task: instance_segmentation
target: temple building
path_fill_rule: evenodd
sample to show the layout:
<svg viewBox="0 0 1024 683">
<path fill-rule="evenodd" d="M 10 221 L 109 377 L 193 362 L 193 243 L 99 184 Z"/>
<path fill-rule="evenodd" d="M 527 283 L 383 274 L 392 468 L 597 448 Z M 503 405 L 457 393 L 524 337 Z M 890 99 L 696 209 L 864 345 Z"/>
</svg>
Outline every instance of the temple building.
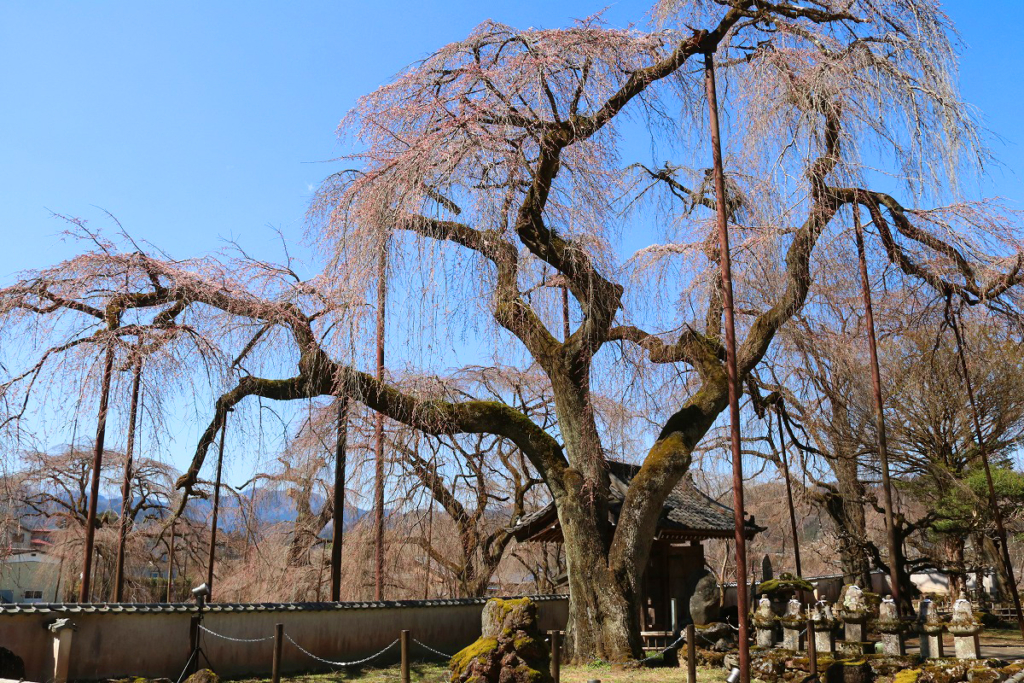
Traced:
<svg viewBox="0 0 1024 683">
<path fill-rule="evenodd" d="M 734 510 L 716 501 L 696 487 L 688 473 L 669 494 L 659 520 L 649 562 L 641 583 L 641 630 L 647 632 L 665 632 L 671 629 L 671 599 L 677 598 L 679 627 L 689 622 L 689 600 L 697 580 L 704 573 L 705 563 L 703 541 L 710 538 L 734 539 Z M 562 535 L 554 504 L 550 503 L 545 507 L 521 518 L 512 531 L 518 542 L 562 542 Z M 611 500 L 610 509 L 611 523 L 615 526 L 629 484 L 641 466 L 609 460 Z M 752 516 L 746 519 L 746 535 L 748 540 L 766 528 L 757 526 Z M 562 577 L 562 582 L 567 584 L 567 577 Z"/>
</svg>

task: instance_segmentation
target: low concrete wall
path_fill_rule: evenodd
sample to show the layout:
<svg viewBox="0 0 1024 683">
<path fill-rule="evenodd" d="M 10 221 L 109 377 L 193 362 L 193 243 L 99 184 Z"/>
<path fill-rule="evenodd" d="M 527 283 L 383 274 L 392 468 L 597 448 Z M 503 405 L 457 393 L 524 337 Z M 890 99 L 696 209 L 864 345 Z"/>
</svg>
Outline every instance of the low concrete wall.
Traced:
<svg viewBox="0 0 1024 683">
<path fill-rule="evenodd" d="M 197 612 L 195 605 L 6 605 L 0 611 L 0 644 L 24 659 L 28 681 L 45 681 L 53 676 L 53 638 L 46 625 L 59 618 L 68 618 L 78 627 L 73 638 L 69 678 L 81 680 L 135 676 L 177 679 L 190 655 L 190 621 Z M 249 639 L 273 636 L 275 624 L 282 623 L 286 634 L 312 654 L 335 661 L 355 661 L 378 652 L 398 637 L 401 629 L 409 629 L 413 638 L 450 655 L 472 643 L 479 635 L 481 613 L 486 599 L 371 603 L 332 603 L 213 605 L 203 614 L 205 628 L 231 638 Z M 202 631 L 201 643 L 209 662 L 201 661 L 223 677 L 270 676 L 273 640 L 254 643 L 229 641 Z M 569 605 L 566 596 L 536 596 L 541 630 L 565 629 Z M 302 652 L 285 638 L 282 671 L 291 673 L 333 670 Z M 440 658 L 413 642 L 412 658 L 435 662 Z M 398 661 L 398 645 L 371 664 L 375 665 Z"/>
</svg>

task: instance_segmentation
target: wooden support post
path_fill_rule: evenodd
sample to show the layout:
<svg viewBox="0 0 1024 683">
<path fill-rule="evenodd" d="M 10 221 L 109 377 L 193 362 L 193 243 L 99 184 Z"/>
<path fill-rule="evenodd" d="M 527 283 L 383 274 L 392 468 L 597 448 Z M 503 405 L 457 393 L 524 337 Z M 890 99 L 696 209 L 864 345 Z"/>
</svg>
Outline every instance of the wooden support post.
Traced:
<svg viewBox="0 0 1024 683">
<path fill-rule="evenodd" d="M 557 630 L 552 630 L 548 632 L 550 638 L 551 644 L 550 673 L 554 683 L 560 683 L 560 642 L 561 632 Z"/>
<path fill-rule="evenodd" d="M 687 651 L 686 655 L 687 667 L 687 679 L 688 683 L 696 683 L 696 631 L 694 623 L 689 623 L 686 628 L 686 635 Z"/>
<path fill-rule="evenodd" d="M 278 622 L 275 626 L 274 646 L 272 664 L 272 683 L 280 683 L 280 676 L 282 653 L 284 634 L 284 625 Z"/>
<path fill-rule="evenodd" d="M 671 615 L 670 613 L 672 635 L 673 639 L 677 638 L 680 633 L 678 623 L 678 604 L 676 598 L 671 598 L 670 603 L 670 607 Z"/>
<path fill-rule="evenodd" d="M 401 683 L 410 683 L 410 659 L 409 655 L 410 639 L 410 630 L 401 630 L 400 635 L 401 663 Z"/>
</svg>

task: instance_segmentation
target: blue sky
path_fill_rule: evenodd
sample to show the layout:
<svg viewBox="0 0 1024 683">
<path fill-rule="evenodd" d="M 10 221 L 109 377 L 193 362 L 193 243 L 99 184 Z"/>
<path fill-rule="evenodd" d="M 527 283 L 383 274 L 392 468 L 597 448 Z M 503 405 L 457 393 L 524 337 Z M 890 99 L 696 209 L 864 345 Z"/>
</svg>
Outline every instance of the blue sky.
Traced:
<svg viewBox="0 0 1024 683">
<path fill-rule="evenodd" d="M 11 283 L 17 271 L 46 266 L 74 253 L 74 246 L 60 243 L 61 224 L 50 211 L 91 219 L 92 226 L 109 225 L 98 206 L 113 213 L 136 238 L 148 240 L 181 258 L 217 249 L 225 238 L 236 238 L 256 254 L 278 257 L 273 227 L 299 241 L 311 190 L 338 165 L 329 162 L 339 151 L 333 131 L 357 97 L 386 81 L 391 75 L 445 43 L 465 36 L 478 22 L 490 18 L 517 26 L 556 27 L 603 9 L 602 1 L 446 2 L 177 2 L 7 2 L 0 5 L 0 208 L 0 285 Z M 1006 165 L 989 179 L 986 191 L 1024 203 L 1024 137 L 1018 114 L 1024 107 L 1024 51 L 1017 37 L 1024 24 L 1024 2 L 1009 0 L 972 1 L 952 0 L 944 6 L 968 44 L 962 58 L 963 95 L 978 107 L 987 126 L 1004 139 L 992 141 L 995 154 Z M 644 20 L 645 2 L 623 2 L 609 5 L 605 17 L 613 26 Z"/>
</svg>

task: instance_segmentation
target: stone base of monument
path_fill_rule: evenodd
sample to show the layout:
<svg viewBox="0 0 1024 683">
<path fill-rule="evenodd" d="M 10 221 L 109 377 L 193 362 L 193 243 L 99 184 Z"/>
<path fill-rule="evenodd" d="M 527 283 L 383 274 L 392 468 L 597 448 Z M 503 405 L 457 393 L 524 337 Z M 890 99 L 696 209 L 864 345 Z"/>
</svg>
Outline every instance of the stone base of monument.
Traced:
<svg viewBox="0 0 1024 683">
<path fill-rule="evenodd" d="M 954 634 L 954 652 L 957 659 L 980 659 L 980 650 L 979 635 L 976 633 L 972 635 L 958 635 Z"/>
<path fill-rule="evenodd" d="M 944 647 L 941 630 L 935 633 L 922 632 L 920 636 L 920 653 L 922 658 L 929 659 L 939 659 L 944 658 Z"/>
<path fill-rule="evenodd" d="M 862 642 L 866 640 L 866 628 L 864 622 L 852 622 L 846 621 L 844 627 L 844 640 L 851 642 Z"/>
<path fill-rule="evenodd" d="M 874 654 L 876 644 L 872 641 L 857 641 L 843 640 L 836 643 L 837 650 L 842 656 L 853 657 L 858 657 L 867 654 Z"/>
<path fill-rule="evenodd" d="M 835 636 L 833 630 L 816 630 L 814 635 L 816 651 L 820 654 L 830 654 L 835 652 L 836 646 Z"/>
<path fill-rule="evenodd" d="M 798 651 L 803 650 L 804 638 L 801 628 L 783 627 L 783 640 L 782 647 L 787 650 Z"/>
<path fill-rule="evenodd" d="M 881 633 L 881 640 L 883 649 L 882 654 L 894 656 L 902 656 L 906 654 L 906 642 L 904 633 L 902 631 L 894 633 Z"/>
<path fill-rule="evenodd" d="M 774 646 L 775 638 L 774 628 L 755 628 L 755 643 L 758 647 L 765 648 L 771 648 Z"/>
</svg>

